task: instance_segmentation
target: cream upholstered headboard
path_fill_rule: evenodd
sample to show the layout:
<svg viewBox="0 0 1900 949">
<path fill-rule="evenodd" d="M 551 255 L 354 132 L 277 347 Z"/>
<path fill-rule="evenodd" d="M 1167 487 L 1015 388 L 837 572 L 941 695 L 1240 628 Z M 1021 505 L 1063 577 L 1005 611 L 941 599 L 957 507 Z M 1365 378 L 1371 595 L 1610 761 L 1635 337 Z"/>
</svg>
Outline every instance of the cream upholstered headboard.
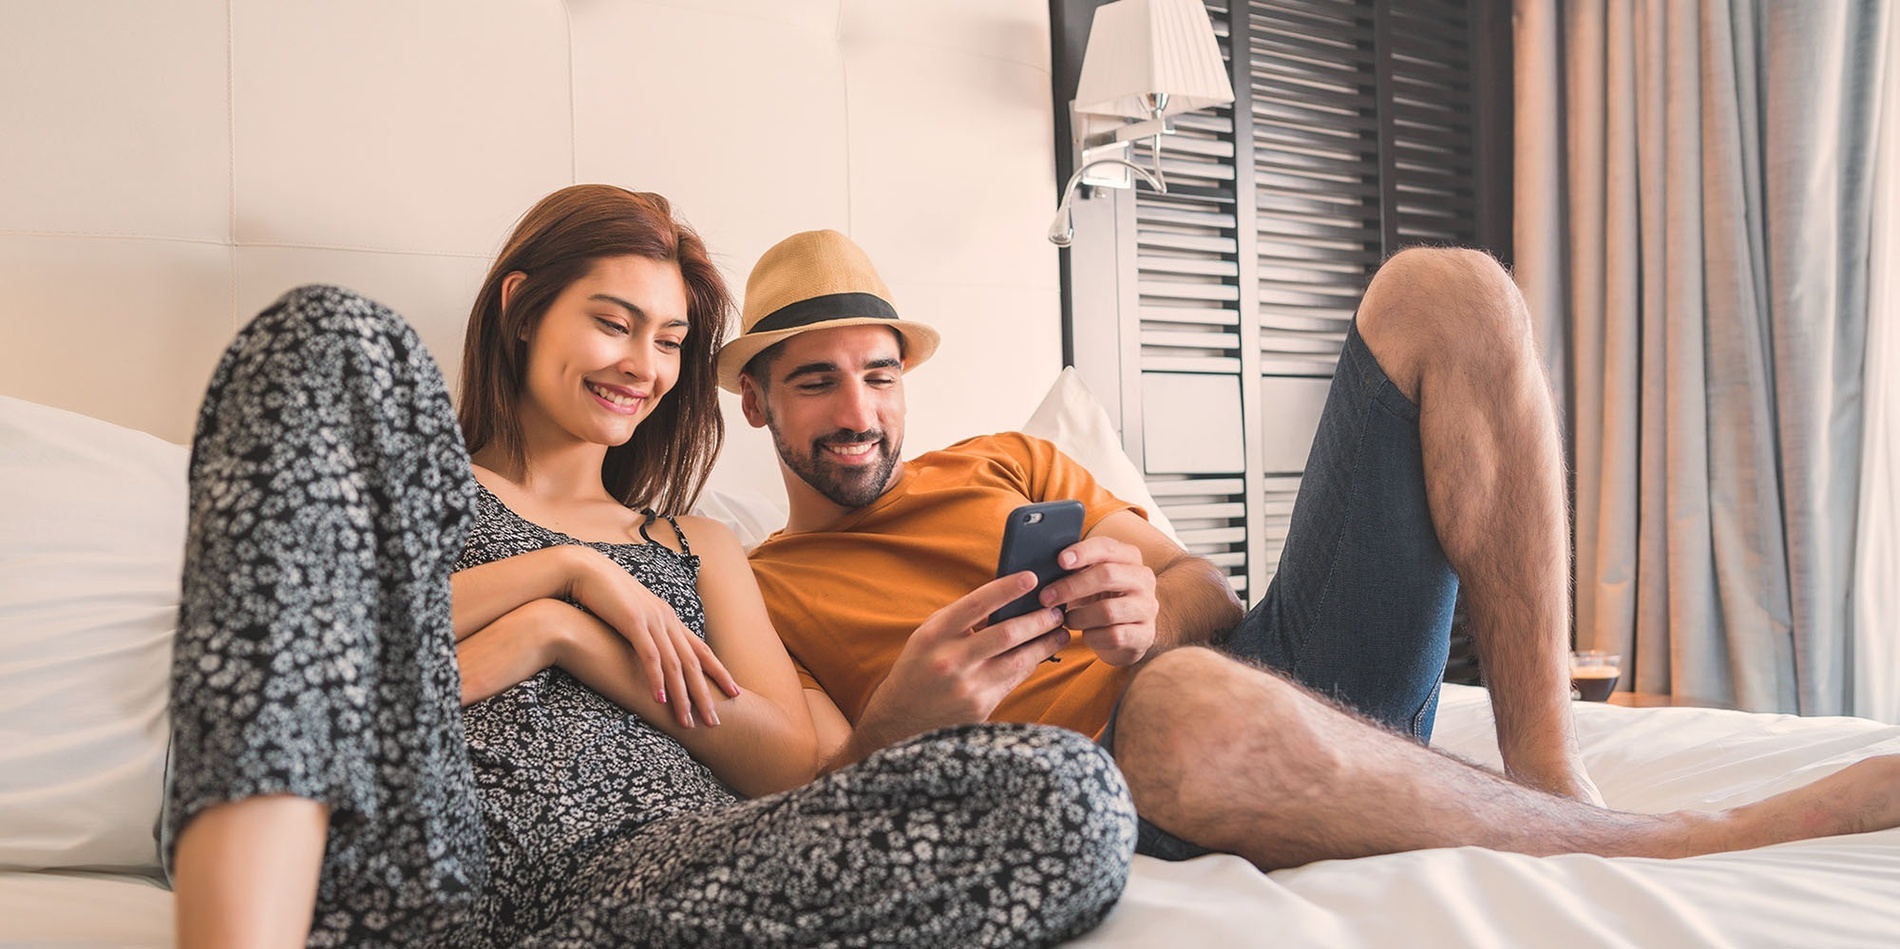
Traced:
<svg viewBox="0 0 1900 949">
<path fill-rule="evenodd" d="M 469 3 L 464 0 L 171 0 L 8 3 L 0 54 L 0 391 L 185 441 L 213 360 L 238 325 L 284 290 L 302 282 L 340 282 L 388 303 L 413 321 L 451 377 L 459 360 L 461 327 L 476 284 L 514 219 L 543 193 L 582 180 L 664 192 L 708 240 L 737 290 L 763 249 L 792 231 L 826 226 L 849 232 L 877 261 L 905 314 L 945 329 L 942 353 L 910 380 L 910 451 L 1022 423 L 1061 366 L 1057 254 L 1042 236 L 1054 203 L 1047 8 L 1040 0 L 533 0 Z M 732 439 L 716 482 L 779 493 L 769 442 L 727 407 Z"/>
</svg>

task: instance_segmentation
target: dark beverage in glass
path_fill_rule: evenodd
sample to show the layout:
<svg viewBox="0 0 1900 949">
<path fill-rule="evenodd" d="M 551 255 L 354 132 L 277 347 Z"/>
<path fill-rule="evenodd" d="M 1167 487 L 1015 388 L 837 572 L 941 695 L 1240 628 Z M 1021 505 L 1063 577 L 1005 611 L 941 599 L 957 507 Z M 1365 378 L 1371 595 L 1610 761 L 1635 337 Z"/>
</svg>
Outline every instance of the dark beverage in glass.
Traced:
<svg viewBox="0 0 1900 949">
<path fill-rule="evenodd" d="M 1606 701 L 1613 692 L 1619 676 L 1619 669 L 1614 666 L 1598 666 L 1573 667 L 1571 675 L 1573 688 L 1583 700 L 1597 702 Z"/>
</svg>

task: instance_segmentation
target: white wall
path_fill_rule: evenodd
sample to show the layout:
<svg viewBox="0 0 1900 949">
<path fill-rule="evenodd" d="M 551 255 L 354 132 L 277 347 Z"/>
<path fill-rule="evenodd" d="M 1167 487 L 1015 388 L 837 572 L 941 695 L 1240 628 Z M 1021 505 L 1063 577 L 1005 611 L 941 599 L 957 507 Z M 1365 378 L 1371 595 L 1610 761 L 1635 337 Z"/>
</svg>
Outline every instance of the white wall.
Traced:
<svg viewBox="0 0 1900 949">
<path fill-rule="evenodd" d="M 744 0 L 468 2 L 464 0 L 169 0 L 0 0 L 0 393 L 58 405 L 184 442 L 215 357 L 237 327 L 289 286 L 316 281 L 348 284 L 407 315 L 452 377 L 474 288 L 514 219 L 541 195 L 577 180 L 664 192 L 709 241 L 737 292 L 762 250 L 793 231 L 832 226 L 853 235 L 878 263 L 904 314 L 945 330 L 941 355 L 911 377 L 911 454 L 972 433 L 1019 426 L 1059 370 L 1058 259 L 1043 237 L 1054 202 L 1047 11 L 1043 0 Z M 717 481 L 779 493 L 769 442 L 731 410 L 732 438 Z"/>
</svg>

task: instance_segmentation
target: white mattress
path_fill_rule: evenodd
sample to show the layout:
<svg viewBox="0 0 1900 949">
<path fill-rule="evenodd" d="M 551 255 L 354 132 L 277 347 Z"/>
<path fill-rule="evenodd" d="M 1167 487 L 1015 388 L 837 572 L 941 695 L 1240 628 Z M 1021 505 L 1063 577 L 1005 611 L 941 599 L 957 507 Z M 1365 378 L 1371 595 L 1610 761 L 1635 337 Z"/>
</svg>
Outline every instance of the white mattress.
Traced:
<svg viewBox="0 0 1900 949">
<path fill-rule="evenodd" d="M 117 949 L 169 949 L 173 944 L 171 894 L 150 878 L 100 874 L 0 872 L 0 947 L 95 947 Z"/>
<path fill-rule="evenodd" d="M 1788 947 L 1900 946 L 1900 829 L 1676 861 L 1582 856 L 1534 858 L 1465 847 L 1324 863 L 1262 875 L 1238 858 L 1215 855 L 1176 865 L 1139 857 L 1134 878 L 1122 902 L 1103 925 L 1075 946 L 1140 946 L 1509 947 L 1699 946 Z M 1580 703 L 1577 721 L 1589 769 L 1611 806 L 1633 811 L 1708 810 L 1753 800 L 1808 782 L 1875 753 L 1900 753 L 1900 728 L 1854 719 L 1809 719 L 1696 709 L 1631 709 Z M 1480 689 L 1447 687 L 1434 741 L 1440 747 L 1493 767 L 1499 765 L 1486 697 Z"/>
<path fill-rule="evenodd" d="M 1900 829 L 1677 861 L 1578 856 L 1534 858 L 1463 848 L 1321 863 L 1265 875 L 1234 857 L 1212 856 L 1177 864 L 1139 858 L 1126 896 L 1102 927 L 1073 945 L 1126 947 L 1244 945 L 1351 947 L 1856 946 L 1900 946 Z M 1900 753 L 1900 728 L 1851 719 L 1805 719 L 1692 709 L 1629 709 L 1583 704 L 1577 719 L 1589 767 L 1611 805 L 1630 810 L 1711 809 L 1752 800 L 1807 782 L 1874 753 Z M 167 894 L 142 878 L 0 872 L 0 946 L 170 946 L 170 906 Z M 1483 763 L 1498 763 L 1486 699 L 1480 690 L 1448 687 L 1436 730 L 1437 745 Z"/>
</svg>

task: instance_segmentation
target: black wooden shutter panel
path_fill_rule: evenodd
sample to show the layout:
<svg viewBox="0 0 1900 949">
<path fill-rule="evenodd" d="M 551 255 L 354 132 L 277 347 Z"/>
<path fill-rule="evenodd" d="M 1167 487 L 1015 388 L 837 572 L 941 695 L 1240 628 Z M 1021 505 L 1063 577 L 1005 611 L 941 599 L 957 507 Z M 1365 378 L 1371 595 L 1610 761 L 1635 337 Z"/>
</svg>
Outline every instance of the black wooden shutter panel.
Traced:
<svg viewBox="0 0 1900 949">
<path fill-rule="evenodd" d="M 1237 470 L 1186 474 L 1149 473 L 1149 486 L 1191 550 L 1215 560 L 1248 602 L 1258 598 L 1277 566 L 1312 424 L 1359 296 L 1378 263 L 1400 247 L 1420 243 L 1470 245 L 1475 239 L 1479 186 L 1473 111 L 1472 5 L 1479 0 L 1276 0 L 1235 4 L 1207 3 L 1228 63 L 1241 54 L 1234 106 L 1180 117 L 1162 152 L 1171 193 L 1138 192 L 1135 200 L 1140 369 L 1144 380 L 1159 381 L 1178 373 L 1238 376 L 1249 452 Z M 1136 147 L 1136 162 L 1153 161 L 1144 143 Z"/>
</svg>

